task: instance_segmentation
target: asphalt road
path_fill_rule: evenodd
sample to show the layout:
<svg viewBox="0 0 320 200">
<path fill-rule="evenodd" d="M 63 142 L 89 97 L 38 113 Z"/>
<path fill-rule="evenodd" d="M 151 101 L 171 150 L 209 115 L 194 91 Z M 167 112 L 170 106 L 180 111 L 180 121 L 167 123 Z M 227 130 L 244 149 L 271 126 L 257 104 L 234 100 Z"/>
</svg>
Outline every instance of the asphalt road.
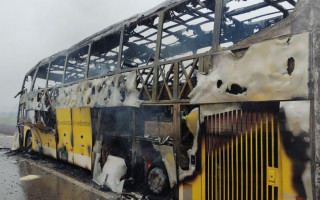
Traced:
<svg viewBox="0 0 320 200">
<path fill-rule="evenodd" d="M 3 148 L 0 152 L 0 199 L 9 200 L 39 199 L 54 200 L 59 199 L 63 200 L 74 199 L 84 200 L 89 199 L 116 199 L 116 196 L 104 192 L 94 188 L 91 186 L 83 183 L 53 169 L 42 165 L 34 161 L 18 156 L 10 156 Z"/>
<path fill-rule="evenodd" d="M 0 134 L 0 199 L 7 200 L 25 200 L 34 199 L 39 200 L 43 199 L 50 200 L 67 200 L 71 199 L 84 200 L 88 199 L 92 200 L 101 199 L 115 199 L 126 200 L 130 199 L 134 200 L 141 199 L 153 199 L 155 198 L 145 197 L 139 193 L 133 192 L 125 192 L 121 195 L 112 192 L 107 188 L 101 188 L 92 181 L 92 176 L 91 172 L 82 168 L 32 152 L 31 153 L 23 152 L 23 150 L 17 151 L 10 151 L 13 141 L 13 136 Z"/>
<path fill-rule="evenodd" d="M 124 199 L 113 193 L 102 191 L 92 183 L 90 172 L 77 167 L 36 154 L 25 154 L 22 152 L 9 152 L 13 142 L 13 136 L 11 136 L 0 134 L 0 199 L 7 200 L 25 200 L 34 199 L 38 200 L 42 199 L 51 200 L 64 200 L 75 199 L 80 200 L 95 199 Z"/>
<path fill-rule="evenodd" d="M 13 143 L 13 136 L 9 135 L 1 134 L 0 132 L 0 149 L 3 148 L 11 148 Z"/>
</svg>

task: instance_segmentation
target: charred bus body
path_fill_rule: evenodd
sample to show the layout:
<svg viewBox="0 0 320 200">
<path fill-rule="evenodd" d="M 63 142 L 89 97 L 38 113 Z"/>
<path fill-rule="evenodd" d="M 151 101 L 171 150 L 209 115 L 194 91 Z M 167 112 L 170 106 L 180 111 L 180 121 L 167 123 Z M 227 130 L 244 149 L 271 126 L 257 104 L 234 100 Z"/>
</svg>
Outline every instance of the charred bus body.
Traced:
<svg viewBox="0 0 320 200">
<path fill-rule="evenodd" d="M 110 27 L 80 42 L 74 46 L 41 61 L 27 73 L 22 87 L 19 108 L 17 131 L 17 145 L 92 170 L 95 183 L 105 185 L 115 192 L 121 193 L 126 181 L 139 184 L 144 190 L 157 195 L 169 193 L 176 199 L 319 199 L 320 150 L 319 119 L 319 24 L 316 17 L 320 15 L 320 4 L 315 0 L 298 1 L 294 0 L 178 0 L 168 1 L 145 13 Z"/>
</svg>

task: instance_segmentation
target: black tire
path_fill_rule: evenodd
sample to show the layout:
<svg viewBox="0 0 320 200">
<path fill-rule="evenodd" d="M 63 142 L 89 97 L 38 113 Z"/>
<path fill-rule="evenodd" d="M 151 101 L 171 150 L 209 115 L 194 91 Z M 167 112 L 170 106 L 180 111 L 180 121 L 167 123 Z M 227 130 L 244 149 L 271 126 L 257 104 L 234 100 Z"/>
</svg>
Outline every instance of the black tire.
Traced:
<svg viewBox="0 0 320 200">
<path fill-rule="evenodd" d="M 25 144 L 25 149 L 27 152 L 31 152 L 32 150 L 32 133 L 31 131 L 27 131 L 26 135 Z"/>
<path fill-rule="evenodd" d="M 167 193 L 169 189 L 169 179 L 166 171 L 164 166 L 162 165 L 155 165 L 148 170 L 147 179 L 147 186 L 149 193 L 156 195 L 162 195 Z"/>
</svg>

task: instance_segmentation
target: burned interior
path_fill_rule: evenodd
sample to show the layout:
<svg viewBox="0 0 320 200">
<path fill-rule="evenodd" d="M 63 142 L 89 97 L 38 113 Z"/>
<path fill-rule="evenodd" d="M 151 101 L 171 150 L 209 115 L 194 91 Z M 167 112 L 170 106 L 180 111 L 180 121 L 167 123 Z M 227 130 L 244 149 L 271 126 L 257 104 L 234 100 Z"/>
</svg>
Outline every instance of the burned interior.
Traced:
<svg viewBox="0 0 320 200">
<path fill-rule="evenodd" d="M 86 69 L 88 57 L 88 51 L 89 47 L 87 46 L 85 46 L 74 52 L 73 52 L 69 55 L 68 55 L 65 73 L 64 78 L 64 83 L 68 83 L 78 81 L 83 80 L 86 74 Z"/>
<path fill-rule="evenodd" d="M 221 23 L 221 46 L 226 47 L 230 46 L 270 26 L 272 26 L 281 20 L 289 16 L 289 13 L 292 12 L 298 0 L 283 1 L 281 0 L 277 1 L 267 0 L 266 1 L 262 0 L 224 0 L 225 5 L 223 9 L 223 13 Z"/>
<path fill-rule="evenodd" d="M 320 13 L 313 5 L 316 1 L 275 0 L 175 0 L 168 1 L 149 11 L 109 27 L 87 38 L 70 48 L 40 61 L 25 77 L 20 96 L 18 123 L 19 146 L 74 164 L 92 171 L 94 182 L 116 193 L 137 191 L 143 194 L 176 199 L 198 198 L 205 199 L 234 199 L 238 197 L 245 199 L 310 199 L 318 197 L 314 192 L 320 183 L 315 183 L 315 150 L 311 138 L 318 137 L 314 131 L 316 126 L 317 94 L 313 89 L 316 83 L 314 57 L 318 52 L 314 50 L 317 33 L 310 33 L 312 29 L 304 30 L 301 21 L 307 22 L 305 12 L 310 13 Z M 311 28 L 320 29 L 316 24 L 308 24 Z M 297 144 L 301 149 L 294 149 Z"/>
<path fill-rule="evenodd" d="M 215 6 L 213 0 L 207 0 L 205 1 L 192 1 L 183 3 L 165 12 L 164 15 L 163 27 L 161 45 L 162 43 L 160 58 L 165 59 L 169 59 L 181 57 L 205 52 L 211 49 L 212 44 L 215 12 Z"/>
<path fill-rule="evenodd" d="M 60 56 L 50 63 L 48 79 L 48 85 L 47 87 L 49 88 L 58 86 L 62 84 L 63 76 L 64 72 L 64 68 L 66 57 L 64 56 Z"/>
<path fill-rule="evenodd" d="M 122 50 L 123 48 L 122 55 L 122 68 L 132 68 L 150 64 L 153 64 L 156 46 L 157 37 L 158 29 L 159 16 L 154 16 L 149 18 L 141 20 L 137 23 L 133 23 L 126 27 L 125 26 L 123 42 Z"/>
<path fill-rule="evenodd" d="M 88 72 L 88 77 L 93 77 L 98 76 L 102 74 L 107 74 L 116 72 L 118 69 L 118 58 L 119 50 L 120 38 L 121 34 L 120 32 L 116 32 L 106 36 L 99 40 L 93 43 L 91 47 L 90 60 Z"/>
</svg>

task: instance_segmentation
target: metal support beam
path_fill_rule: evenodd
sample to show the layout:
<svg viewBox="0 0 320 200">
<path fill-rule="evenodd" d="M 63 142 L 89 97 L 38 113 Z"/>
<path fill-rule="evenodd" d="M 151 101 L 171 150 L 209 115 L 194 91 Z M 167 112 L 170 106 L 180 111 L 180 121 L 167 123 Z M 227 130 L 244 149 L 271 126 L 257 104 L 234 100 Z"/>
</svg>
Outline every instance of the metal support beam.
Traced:
<svg viewBox="0 0 320 200">
<path fill-rule="evenodd" d="M 88 54 L 87 62 L 85 70 L 85 75 L 84 79 L 87 80 L 88 76 L 89 68 L 90 58 L 92 46 L 92 42 L 90 45 L 89 43 Z"/>
<path fill-rule="evenodd" d="M 162 11 L 159 16 L 158 30 L 157 37 L 156 49 L 155 54 L 155 62 L 157 65 L 160 57 L 161 49 L 161 42 L 162 36 L 163 26 L 164 14 Z"/>
<path fill-rule="evenodd" d="M 221 22 L 223 10 L 223 0 L 216 0 L 215 15 L 214 27 L 213 42 L 213 47 L 212 47 L 214 51 L 217 51 L 219 47 L 220 42 L 221 28 Z"/>
<path fill-rule="evenodd" d="M 120 36 L 120 43 L 119 47 L 118 62 L 118 70 L 121 70 L 121 62 L 122 58 L 123 44 L 124 32 L 124 28 L 122 28 Z"/>
<path fill-rule="evenodd" d="M 179 104 L 174 104 L 173 107 L 173 118 L 174 136 L 174 144 L 173 146 L 175 155 L 176 163 L 176 171 L 179 172 L 180 156 L 179 146 L 180 146 L 181 127 L 181 105 Z M 177 174 L 177 183 L 175 186 L 175 196 L 178 197 L 179 189 L 179 173 L 175 173 Z"/>
<path fill-rule="evenodd" d="M 174 70 L 173 68 L 174 72 L 173 85 L 173 99 L 176 100 L 178 99 L 179 89 L 179 66 L 178 62 L 175 62 L 174 65 Z"/>
</svg>

